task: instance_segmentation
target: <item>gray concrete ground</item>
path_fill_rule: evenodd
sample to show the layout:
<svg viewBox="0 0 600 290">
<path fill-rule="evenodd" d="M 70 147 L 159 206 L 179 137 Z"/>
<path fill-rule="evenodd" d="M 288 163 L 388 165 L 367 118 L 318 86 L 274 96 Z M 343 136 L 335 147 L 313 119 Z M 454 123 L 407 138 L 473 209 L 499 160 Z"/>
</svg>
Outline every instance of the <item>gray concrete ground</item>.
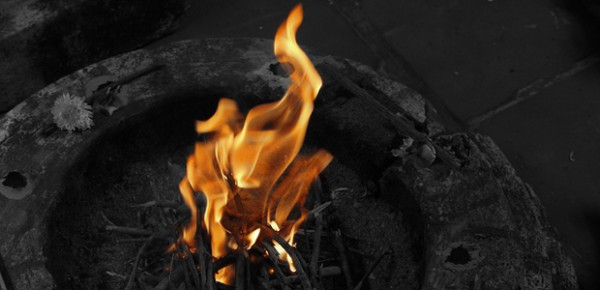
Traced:
<svg viewBox="0 0 600 290">
<path fill-rule="evenodd" d="M 549 76 L 600 47 L 600 21 L 593 18 L 579 1 L 559 0 L 502 1 L 498 0 L 422 0 L 418 1 L 366 0 L 360 2 L 368 17 L 393 45 L 416 69 L 457 115 L 464 119 L 478 115 L 509 97 L 518 89 L 539 78 Z M 491 136 L 498 143 L 524 180 L 530 183 L 545 205 L 549 217 L 572 256 L 577 268 L 583 289 L 600 289 L 600 164 L 600 67 L 596 66 L 495 117 L 477 130 Z M 245 1 L 241 0 L 223 1 L 200 1 L 192 9 L 177 32 L 153 45 L 189 38 L 222 37 L 255 37 L 272 38 L 276 28 L 296 2 L 279 0 Z M 326 0 L 304 0 L 305 20 L 297 38 L 301 44 L 315 48 L 319 53 L 343 56 L 377 67 L 377 59 L 332 6 Z"/>
</svg>

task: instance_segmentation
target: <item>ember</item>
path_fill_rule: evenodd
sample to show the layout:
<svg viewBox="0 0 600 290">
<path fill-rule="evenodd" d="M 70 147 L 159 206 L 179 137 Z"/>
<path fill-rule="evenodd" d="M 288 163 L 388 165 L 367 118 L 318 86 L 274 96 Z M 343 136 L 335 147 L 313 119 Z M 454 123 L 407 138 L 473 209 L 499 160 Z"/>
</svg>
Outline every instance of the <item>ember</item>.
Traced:
<svg viewBox="0 0 600 290">
<path fill-rule="evenodd" d="M 291 272 L 296 272 L 296 266 L 281 241 L 274 240 L 281 237 L 288 245 L 294 245 L 294 235 L 306 217 L 305 200 L 311 184 L 332 159 L 330 154 L 322 150 L 307 156 L 297 156 L 303 144 L 314 101 L 322 84 L 322 80 L 309 59 L 296 42 L 295 34 L 302 21 L 303 15 L 302 7 L 298 5 L 291 12 L 287 20 L 283 22 L 276 33 L 274 46 L 275 54 L 280 63 L 289 64 L 293 69 L 290 76 L 292 82 L 282 99 L 278 102 L 259 105 L 250 110 L 245 118 L 239 111 L 235 102 L 229 99 L 221 99 L 216 113 L 209 120 L 196 122 L 196 132 L 206 140 L 196 143 L 194 153 L 187 160 L 187 175 L 181 182 L 179 187 L 184 201 L 191 211 L 190 223 L 183 229 L 178 244 L 184 244 L 193 254 L 204 246 L 197 243 L 198 216 L 199 210 L 196 203 L 196 194 L 203 194 L 206 202 L 201 228 L 210 240 L 210 250 L 213 258 L 218 259 L 232 253 L 247 256 L 246 252 L 256 245 L 268 256 L 262 243 L 271 244 L 282 261 L 286 261 Z M 229 264 L 215 274 L 215 280 L 232 286 L 236 278 L 235 265 Z M 171 251 L 178 246 L 172 245 Z"/>
</svg>

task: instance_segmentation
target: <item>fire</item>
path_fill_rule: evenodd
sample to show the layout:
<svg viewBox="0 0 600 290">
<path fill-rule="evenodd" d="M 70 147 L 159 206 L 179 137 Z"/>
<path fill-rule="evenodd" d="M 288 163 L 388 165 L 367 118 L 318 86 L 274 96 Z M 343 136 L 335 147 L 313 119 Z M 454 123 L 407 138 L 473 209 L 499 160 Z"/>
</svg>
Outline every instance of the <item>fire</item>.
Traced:
<svg viewBox="0 0 600 290">
<path fill-rule="evenodd" d="M 297 5 L 276 32 L 274 49 L 278 62 L 290 64 L 293 69 L 290 76 L 292 83 L 283 97 L 279 102 L 264 104 L 252 108 L 244 118 L 233 99 L 221 99 L 216 112 L 209 120 L 196 122 L 196 133 L 208 136 L 206 141 L 196 143 L 193 155 L 188 158 L 186 176 L 180 184 L 181 194 L 186 204 L 191 210 L 191 219 L 180 238 L 192 251 L 196 251 L 197 210 L 194 195 L 198 192 L 203 192 L 207 202 L 202 222 L 203 228 L 210 237 L 210 247 L 213 257 L 220 258 L 233 251 L 249 250 L 257 241 L 267 237 L 265 230 L 278 234 L 292 245 L 295 232 L 306 217 L 304 202 L 311 183 L 329 163 L 333 157 L 328 153 L 320 150 L 308 156 L 298 156 L 304 140 L 314 101 L 322 85 L 322 80 L 309 59 L 296 42 L 296 32 L 303 19 L 302 5 Z M 222 283 L 231 284 L 235 276 L 233 266 L 222 268 L 215 277 Z M 269 239 L 279 252 L 282 259 L 289 259 L 281 246 Z M 294 271 L 294 265 L 289 261 L 290 269 Z"/>
</svg>

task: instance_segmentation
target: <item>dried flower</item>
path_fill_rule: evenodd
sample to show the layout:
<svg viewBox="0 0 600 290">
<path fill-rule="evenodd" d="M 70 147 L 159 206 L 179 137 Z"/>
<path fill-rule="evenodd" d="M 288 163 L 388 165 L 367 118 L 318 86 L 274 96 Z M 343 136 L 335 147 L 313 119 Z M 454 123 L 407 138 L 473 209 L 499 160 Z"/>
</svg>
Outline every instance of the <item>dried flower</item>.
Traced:
<svg viewBox="0 0 600 290">
<path fill-rule="evenodd" d="M 55 123 L 60 129 L 67 130 L 71 132 L 77 130 L 85 130 L 90 128 L 94 125 L 92 107 L 86 103 L 80 98 L 72 95 L 68 93 L 64 93 L 59 97 L 55 101 L 51 111 Z"/>
</svg>

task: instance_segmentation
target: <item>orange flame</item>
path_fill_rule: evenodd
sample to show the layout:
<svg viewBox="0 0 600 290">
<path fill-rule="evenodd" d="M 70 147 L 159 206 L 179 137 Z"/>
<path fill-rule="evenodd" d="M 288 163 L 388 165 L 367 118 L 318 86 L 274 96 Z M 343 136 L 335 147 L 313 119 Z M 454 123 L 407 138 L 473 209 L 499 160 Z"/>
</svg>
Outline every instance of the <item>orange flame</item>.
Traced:
<svg viewBox="0 0 600 290">
<path fill-rule="evenodd" d="M 215 258 L 223 257 L 232 250 L 250 249 L 261 236 L 260 227 L 268 225 L 293 245 L 294 234 L 306 217 L 304 202 L 311 183 L 329 163 L 333 156 L 322 150 L 308 156 L 297 157 L 302 146 L 315 99 L 322 84 L 322 80 L 307 56 L 296 42 L 295 34 L 302 21 L 303 15 L 302 6 L 298 5 L 291 12 L 287 20 L 283 22 L 276 33 L 274 45 L 275 54 L 279 62 L 290 64 L 294 68 L 290 76 L 292 83 L 283 98 L 278 102 L 263 104 L 252 108 L 244 119 L 233 100 L 221 98 L 216 112 L 209 120 L 196 122 L 196 133 L 210 135 L 209 140 L 196 143 L 194 153 L 187 160 L 187 175 L 180 185 L 181 194 L 192 213 L 190 224 L 184 229 L 182 239 L 190 249 L 195 249 L 196 220 L 197 211 L 193 192 L 201 192 L 205 195 L 207 203 L 203 218 L 203 226 L 209 234 L 212 254 Z M 235 275 L 231 265 L 217 272 L 216 280 L 231 285 Z M 277 249 L 285 258 L 283 249 Z"/>
</svg>

